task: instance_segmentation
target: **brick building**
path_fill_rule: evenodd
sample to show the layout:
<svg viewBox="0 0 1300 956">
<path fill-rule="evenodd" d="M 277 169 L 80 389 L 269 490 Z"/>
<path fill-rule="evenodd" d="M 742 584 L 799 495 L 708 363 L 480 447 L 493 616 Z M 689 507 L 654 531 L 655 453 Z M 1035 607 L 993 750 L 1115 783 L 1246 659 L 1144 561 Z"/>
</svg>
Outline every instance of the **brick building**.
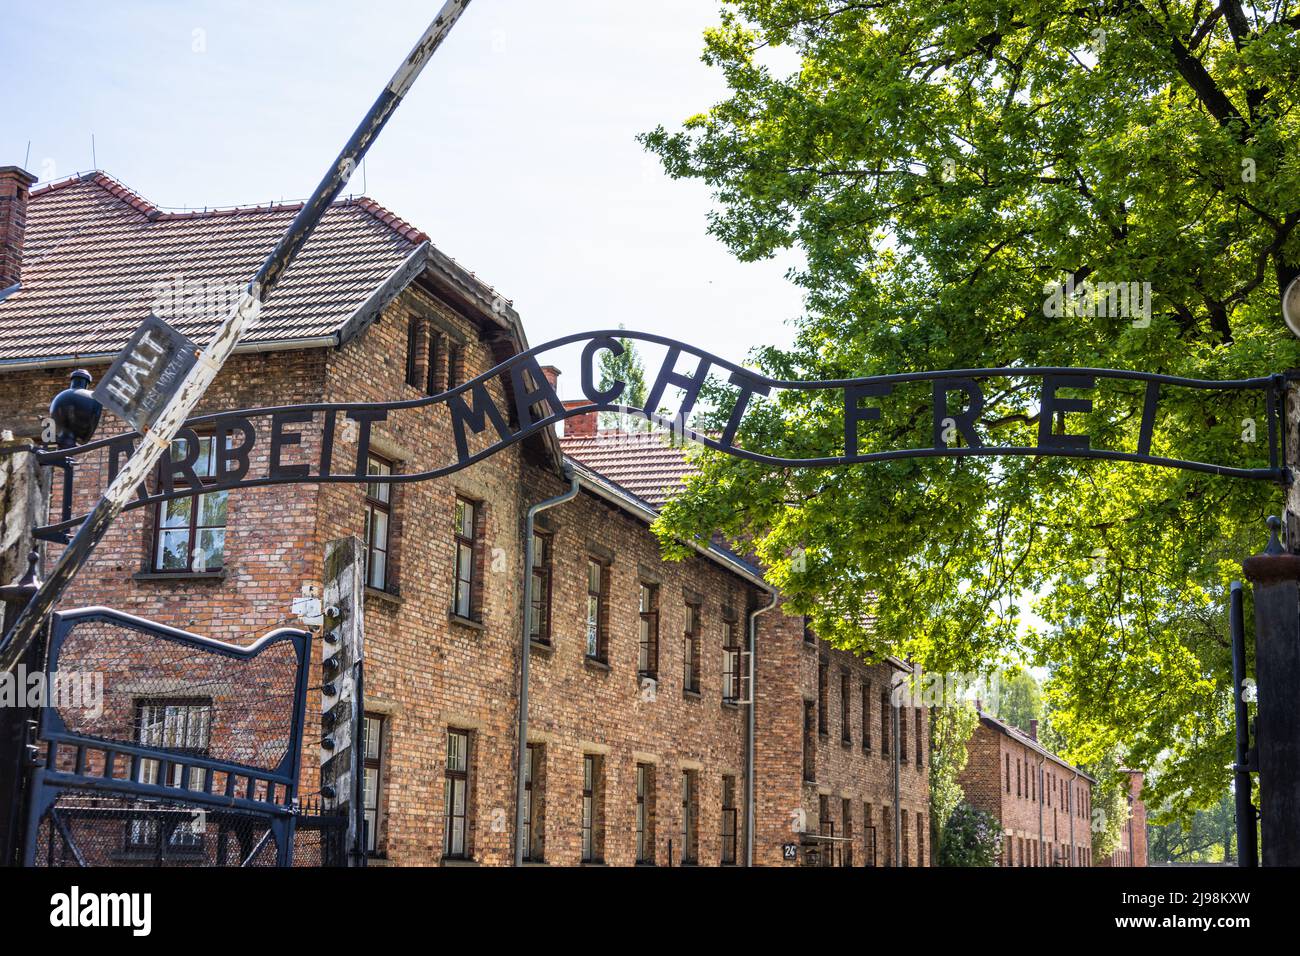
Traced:
<svg viewBox="0 0 1300 956">
<path fill-rule="evenodd" d="M 1035 721 L 1030 735 L 981 711 L 978 725 L 968 747 L 969 761 L 959 780 L 968 803 L 996 817 L 1003 831 L 1001 866 L 1094 866 L 1091 845 L 1091 790 L 1095 780 L 1038 744 Z"/>
<path fill-rule="evenodd" d="M 1146 820 L 1146 809 L 1141 797 L 1144 780 L 1144 772 L 1134 770 L 1127 770 L 1129 781 L 1129 791 L 1127 797 L 1129 817 L 1121 831 L 1119 844 L 1110 856 L 1098 862 L 1097 866 L 1124 867 L 1144 867 L 1148 865 L 1148 844 Z"/>
<path fill-rule="evenodd" d="M 208 492 L 124 512 L 65 597 L 64 607 L 101 604 L 243 645 L 292 617 L 292 602 L 320 586 L 325 542 L 357 534 L 367 545 L 365 805 L 375 859 L 400 864 L 507 864 L 514 857 L 516 768 L 525 767 L 525 857 L 550 864 L 743 864 L 751 839 L 754 864 L 802 862 L 922 865 L 928 863 L 928 721 L 923 709 L 892 708 L 888 691 L 906 663 L 867 664 L 820 644 L 799 619 L 765 609 L 774 599 L 758 567 L 719 545 L 702 545 L 684 562 L 664 562 L 648 525 L 688 467 L 658 436 L 603 434 L 592 421 L 574 421 L 566 439 L 546 429 L 446 477 L 414 483 L 302 483 Z M 151 307 L 197 341 L 205 337 L 222 302 L 258 264 L 298 209 L 291 205 L 186 213 L 165 213 L 100 172 L 33 190 L 30 175 L 0 168 L 0 428 L 35 437 L 44 408 L 77 366 L 99 374 Z M 336 203 L 195 414 L 303 403 L 414 400 L 463 384 L 529 347 L 518 314 L 500 294 L 432 246 L 427 236 L 367 198 Z M 401 474 L 445 463 L 455 439 L 448 419 L 427 409 L 407 408 L 362 425 L 321 410 L 282 424 L 292 440 L 272 451 L 265 441 L 243 448 L 253 474 L 275 467 L 314 469 L 324 454 L 357 464 L 359 475 Z M 572 475 L 579 494 L 537 518 L 534 605 L 528 609 L 529 709 L 522 761 L 517 728 L 523 634 L 524 520 L 530 505 L 564 493 Z M 216 423 L 179 439 L 172 456 L 192 469 L 161 468 L 155 481 L 205 485 L 239 436 Z M 187 744 L 208 750 L 221 700 L 179 686 L 164 701 L 138 699 L 135 712 L 202 728 Z M 77 466 L 75 511 L 88 509 L 115 467 L 112 445 Z M 309 698 L 302 792 L 315 792 L 320 754 L 317 696 Z M 500 408 L 513 408 L 517 380 L 488 378 L 487 394 Z M 96 439 L 126 432 L 122 422 L 105 413 Z M 556 388 L 554 369 L 537 369 L 530 386 Z"/>
</svg>

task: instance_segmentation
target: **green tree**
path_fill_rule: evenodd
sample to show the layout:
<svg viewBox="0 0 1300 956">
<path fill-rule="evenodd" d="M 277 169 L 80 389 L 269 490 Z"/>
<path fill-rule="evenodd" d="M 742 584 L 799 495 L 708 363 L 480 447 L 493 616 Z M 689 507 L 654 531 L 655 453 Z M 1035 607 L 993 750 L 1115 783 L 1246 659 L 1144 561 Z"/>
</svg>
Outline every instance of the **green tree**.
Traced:
<svg viewBox="0 0 1300 956">
<path fill-rule="evenodd" d="M 1300 270 L 1300 21 L 1294 0 L 1253 8 L 1194 0 L 1088 0 L 1066 6 L 1019 0 L 848 2 L 844 0 L 727 0 L 720 25 L 706 34 L 704 58 L 729 86 L 726 97 L 673 132 L 661 127 L 642 137 L 672 176 L 703 180 L 717 197 L 708 229 L 744 261 L 796 247 L 804 263 L 791 274 L 806 292 L 807 311 L 790 349 L 759 348 L 751 358 L 780 379 L 825 379 L 937 369 L 1024 365 L 1128 368 L 1215 379 L 1265 375 L 1297 365 L 1300 349 L 1279 318 L 1279 292 Z M 1217 801 L 1226 784 L 1232 752 L 1224 598 L 1240 557 L 1260 550 L 1262 517 L 1277 510 L 1281 495 L 1273 486 L 1147 466 L 1032 457 L 905 460 L 834 470 L 773 468 L 708 452 L 684 494 L 667 506 L 657 528 L 671 555 L 674 541 L 711 534 L 750 540 L 793 612 L 809 614 L 818 632 L 842 648 L 907 655 L 932 671 L 982 669 L 1025 646 L 1035 665 L 1050 665 L 1079 759 L 1099 761 L 1121 743 L 1134 766 L 1147 767 L 1165 750 L 1169 769 L 1155 785 L 1179 813 Z M 1253 399 L 1207 401 L 1189 389 L 1163 393 L 1153 451 L 1197 460 L 1266 464 L 1263 443 L 1246 441 L 1264 409 Z M 743 446 L 794 458 L 843 450 L 842 393 L 783 391 L 756 403 L 737 437 Z M 1151 321 L 1126 315 L 1089 317 L 1047 308 L 1064 279 L 1151 283 Z M 861 440 L 862 451 L 932 444 L 929 390 L 901 386 Z M 1038 416 L 1035 393 L 1015 380 L 988 399 L 980 422 L 993 444 L 1033 445 Z M 1142 398 L 1137 389 L 1070 418 L 1099 447 L 1134 447 Z M 793 52 L 798 69 L 780 73 L 764 59 L 770 46 Z M 1041 629 L 1021 626 L 1025 594 L 1037 595 Z M 722 422 L 735 394 L 719 387 L 708 397 Z"/>
<path fill-rule="evenodd" d="M 598 368 L 599 376 L 598 387 L 602 390 L 608 389 L 616 380 L 625 383 L 625 388 L 619 400 L 625 407 L 643 409 L 647 394 L 644 367 L 634 340 L 621 336 L 618 340 L 623 349 L 622 353 L 616 354 L 607 350 L 601 352 Z M 617 413 L 604 412 L 599 415 L 602 427 L 626 427 L 628 423 L 620 421 Z"/>
<path fill-rule="evenodd" d="M 948 821 L 965 796 L 958 780 L 968 761 L 968 743 L 978 724 L 980 718 L 972 705 L 963 704 L 954 706 L 937 706 L 930 709 L 931 757 L 929 773 L 931 808 L 931 845 L 936 848 L 939 856 L 943 855 L 948 829 Z"/>
<path fill-rule="evenodd" d="M 1163 824 L 1159 822 L 1160 814 L 1152 814 L 1152 821 L 1148 825 L 1148 854 L 1150 863 L 1229 863 L 1237 860 L 1234 796 L 1230 792 L 1224 794 L 1219 801 L 1208 809 L 1196 811 L 1190 821 L 1176 820 Z"/>
<path fill-rule="evenodd" d="M 996 685 L 995 712 L 1000 719 L 1027 733 L 1031 731 L 1031 722 L 1040 718 L 1042 714 L 1042 703 L 1040 686 L 1033 674 L 1023 668 L 1002 673 Z"/>
<path fill-rule="evenodd" d="M 947 837 L 941 847 L 937 858 L 940 866 L 987 867 L 996 865 L 1001 846 L 1001 829 L 996 819 L 990 814 L 966 803 L 961 803 L 954 809 L 945 826 Z"/>
</svg>

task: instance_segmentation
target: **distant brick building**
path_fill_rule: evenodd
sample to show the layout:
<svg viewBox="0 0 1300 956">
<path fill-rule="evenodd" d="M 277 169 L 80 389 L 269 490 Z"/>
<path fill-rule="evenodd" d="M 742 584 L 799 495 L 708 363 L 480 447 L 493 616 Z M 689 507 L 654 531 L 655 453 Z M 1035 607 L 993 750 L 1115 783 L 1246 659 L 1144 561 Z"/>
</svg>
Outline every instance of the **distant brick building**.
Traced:
<svg viewBox="0 0 1300 956">
<path fill-rule="evenodd" d="M 898 660 L 869 665 L 825 646 L 796 618 L 761 610 L 773 599 L 758 567 L 718 545 L 701 546 L 683 563 L 664 562 L 648 525 L 687 467 L 657 436 L 603 434 L 592 421 L 574 421 L 568 439 L 544 430 L 448 477 L 412 484 L 297 484 L 205 493 L 123 513 L 65 598 L 64 606 L 103 604 L 241 645 L 292 616 L 292 601 L 320 584 L 325 543 L 344 535 L 361 535 L 367 552 L 365 804 L 374 859 L 399 864 L 506 864 L 513 857 L 516 768 L 525 747 L 525 856 L 534 863 L 738 865 L 752 838 L 754 864 L 927 865 L 929 728 L 924 710 L 892 707 L 888 689 L 908 665 Z M 169 321 L 198 340 L 211 330 L 211 315 L 186 297 L 218 294 L 250 274 L 297 211 L 293 205 L 179 214 L 164 212 L 99 172 L 29 192 L 30 176 L 0 168 L 7 287 L 0 289 L 0 427 L 34 437 L 44 408 L 77 365 L 99 374 L 161 293 L 174 294 Z M 502 296 L 432 246 L 427 236 L 370 200 L 338 201 L 197 410 L 198 414 L 258 406 L 419 398 L 465 382 L 529 347 L 518 315 Z M 334 455 L 355 457 L 368 474 L 398 473 L 445 459 L 453 440 L 447 418 L 413 409 L 334 435 Z M 135 700 L 137 719 L 181 721 L 191 748 L 209 749 L 220 695 L 178 682 L 165 700 Z M 580 484 L 577 498 L 538 517 L 534 606 L 523 608 L 524 516 L 530 505 L 565 491 L 570 469 Z M 323 414 L 301 421 L 286 460 L 312 467 L 326 444 Z M 108 478 L 106 456 L 88 456 L 77 472 L 77 511 L 86 510 Z M 531 675 L 527 740 L 516 739 L 525 614 Z M 221 438 L 200 429 L 187 439 L 199 448 L 195 480 L 202 488 Z M 320 728 L 306 734 L 302 791 L 316 790 Z M 495 377 L 488 392 L 506 408 L 512 382 Z M 96 437 L 123 433 L 123 423 L 106 413 Z M 750 621 L 756 625 L 755 676 L 748 678 Z M 249 454 L 253 470 L 267 468 L 265 442 Z M 754 826 L 748 827 L 752 769 Z M 308 724 L 320 713 L 314 692 Z"/>
<path fill-rule="evenodd" d="M 1038 744 L 1036 733 L 1028 734 L 981 711 L 978 725 L 968 747 L 969 761 L 959 780 L 968 803 L 996 817 L 1003 834 L 1000 862 L 1002 866 L 1093 866 L 1091 845 L 1091 790 L 1094 780 Z"/>
<path fill-rule="evenodd" d="M 1125 823 L 1121 831 L 1119 844 L 1108 858 L 1098 861 L 1097 866 L 1126 867 L 1144 867 L 1148 865 L 1148 845 L 1146 821 L 1147 813 L 1141 795 L 1144 782 L 1144 772 L 1128 769 L 1129 791 L 1127 796 L 1129 811 L 1129 818 Z"/>
</svg>

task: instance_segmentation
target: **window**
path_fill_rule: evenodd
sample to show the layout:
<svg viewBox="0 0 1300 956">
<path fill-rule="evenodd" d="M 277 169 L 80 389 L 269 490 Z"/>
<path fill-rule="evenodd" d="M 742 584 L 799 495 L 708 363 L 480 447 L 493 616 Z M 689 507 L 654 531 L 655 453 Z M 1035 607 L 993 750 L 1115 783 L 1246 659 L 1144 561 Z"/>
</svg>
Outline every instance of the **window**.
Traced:
<svg viewBox="0 0 1300 956">
<path fill-rule="evenodd" d="M 463 348 L 459 345 L 449 345 L 447 349 L 447 388 L 450 389 L 462 384 L 464 375 L 463 360 Z"/>
<path fill-rule="evenodd" d="M 892 809 L 888 804 L 881 807 L 881 817 L 884 849 L 882 856 L 884 866 L 889 867 L 893 865 L 893 822 Z"/>
<path fill-rule="evenodd" d="M 808 782 L 815 781 L 816 759 L 816 713 L 815 701 L 805 700 L 804 705 L 803 762 L 803 779 Z"/>
<path fill-rule="evenodd" d="M 864 803 L 864 852 L 863 867 L 875 867 L 879 865 L 876 843 L 876 828 L 874 824 L 874 816 L 872 803 Z"/>
<path fill-rule="evenodd" d="M 1007 795 L 1011 793 L 1011 768 L 1010 763 L 1011 759 L 1009 754 L 1005 754 L 1005 787 Z"/>
<path fill-rule="evenodd" d="M 601 862 L 603 858 L 603 761 L 601 756 L 589 754 L 583 757 L 583 783 L 581 813 L 581 846 L 582 862 L 589 863 Z"/>
<path fill-rule="evenodd" d="M 851 744 L 851 678 L 848 670 L 842 670 L 840 677 L 840 711 L 841 739 L 844 744 Z"/>
<path fill-rule="evenodd" d="M 919 770 L 922 767 L 924 762 L 924 714 L 922 708 L 919 706 L 914 709 L 915 727 L 915 745 L 916 765 Z"/>
<path fill-rule="evenodd" d="M 531 640 L 548 646 L 551 642 L 551 573 L 552 549 L 550 536 L 542 533 L 534 533 L 533 540 L 532 589 L 529 622 L 529 632 Z"/>
<path fill-rule="evenodd" d="M 811 627 L 809 618 L 803 617 L 803 638 L 806 643 L 816 645 L 816 636 Z"/>
<path fill-rule="evenodd" d="M 367 852 L 373 854 L 378 852 L 379 812 L 381 791 L 381 771 L 384 718 L 365 713 L 362 726 L 362 798 L 365 832 L 365 844 Z"/>
<path fill-rule="evenodd" d="M 835 825 L 830 816 L 830 797 L 825 794 L 820 794 L 818 801 L 818 833 L 825 837 L 834 837 Z M 820 850 L 820 865 L 826 867 L 835 866 L 836 844 L 834 840 L 823 841 Z"/>
<path fill-rule="evenodd" d="M 737 637 L 738 628 L 736 620 L 724 620 L 723 625 L 724 635 L 722 681 L 722 696 L 725 703 L 737 703 L 741 698 L 740 650 Z"/>
<path fill-rule="evenodd" d="M 603 662 L 607 662 L 608 646 L 607 606 L 608 586 L 608 568 L 598 561 L 589 558 L 587 566 L 586 655 L 590 658 Z"/>
<path fill-rule="evenodd" d="M 1016 780 L 1017 784 L 1016 793 L 1017 797 L 1023 796 L 1022 783 L 1023 775 L 1021 761 L 1018 757 L 1016 763 Z"/>
<path fill-rule="evenodd" d="M 428 337 L 428 346 L 425 382 L 425 392 L 429 395 L 439 394 L 442 389 L 442 377 L 439 365 L 441 336 L 431 331 Z"/>
<path fill-rule="evenodd" d="M 842 836 L 845 841 L 842 845 L 842 865 L 846 867 L 853 867 L 853 850 L 852 839 L 853 835 L 852 816 L 852 802 L 845 797 L 842 801 Z"/>
<path fill-rule="evenodd" d="M 917 848 L 917 867 L 925 867 L 924 847 L 925 847 L 924 833 L 925 821 L 923 816 L 919 810 L 915 815 L 916 842 Z"/>
<path fill-rule="evenodd" d="M 901 847 L 900 864 L 903 868 L 911 865 L 910 854 L 909 826 L 908 811 L 904 809 L 900 814 L 900 829 L 902 845 Z"/>
<path fill-rule="evenodd" d="M 225 531 L 227 520 L 227 491 L 214 491 L 160 502 L 156 514 L 156 535 L 152 566 L 155 572 L 200 572 L 217 570 L 224 566 Z M 199 487 L 213 483 L 215 479 L 214 437 L 197 435 L 197 448 L 191 448 L 191 438 L 176 438 L 170 445 L 170 462 L 183 463 L 193 457 L 190 467 Z M 169 473 L 163 480 L 163 487 L 193 485 L 189 479 Z"/>
<path fill-rule="evenodd" d="M 722 780 L 721 857 L 721 865 L 734 865 L 737 860 L 738 822 L 738 811 L 736 801 L 736 778 L 731 775 L 723 775 Z"/>
<path fill-rule="evenodd" d="M 655 856 L 654 821 L 654 768 L 651 764 L 638 763 L 636 767 L 636 863 L 641 864 L 653 864 Z"/>
<path fill-rule="evenodd" d="M 639 629 L 638 674 L 645 677 L 657 678 L 658 666 L 659 617 L 658 605 L 659 597 L 659 585 L 641 583 L 639 591 Z"/>
<path fill-rule="evenodd" d="M 908 729 L 907 708 L 900 706 L 898 711 L 899 751 L 899 758 L 901 763 L 907 763 L 909 751 L 907 735 Z"/>
<path fill-rule="evenodd" d="M 459 730 L 448 730 L 444 794 L 445 820 L 444 843 L 444 857 L 450 859 L 467 859 L 470 855 L 467 815 L 469 780 L 469 760 L 470 732 Z"/>
<path fill-rule="evenodd" d="M 700 604 L 688 603 L 686 607 L 686 625 L 683 640 L 683 691 L 698 694 L 700 690 L 700 645 L 701 613 Z"/>
<path fill-rule="evenodd" d="M 544 791 L 545 753 L 543 744 L 528 744 L 525 765 L 524 798 L 524 824 L 522 834 L 525 860 L 531 862 L 544 862 Z"/>
<path fill-rule="evenodd" d="M 388 582 L 390 525 L 392 483 L 371 481 L 366 483 L 364 539 L 365 549 L 365 585 L 376 589 L 385 590 Z M 367 460 L 367 474 L 373 476 L 387 476 L 392 474 L 392 466 L 390 462 L 372 455 Z"/>
<path fill-rule="evenodd" d="M 817 675 L 818 733 L 822 735 L 828 735 L 828 714 L 827 702 L 828 660 L 824 657 L 819 660 Z"/>
<path fill-rule="evenodd" d="M 681 807 L 682 811 L 681 848 L 681 860 L 683 864 L 694 864 L 698 862 L 698 772 L 693 770 L 685 770 L 682 775 Z"/>
<path fill-rule="evenodd" d="M 864 679 L 861 686 L 861 745 L 863 750 L 867 751 L 871 750 L 871 727 L 870 698 L 871 692 L 870 683 Z"/>
<path fill-rule="evenodd" d="M 882 758 L 886 758 L 890 755 L 891 743 L 891 704 L 888 692 L 882 691 L 879 698 L 880 710 L 881 740 L 881 752 Z"/>
<path fill-rule="evenodd" d="M 211 700 L 178 699 L 174 700 L 141 700 L 136 703 L 135 739 L 141 746 L 197 757 L 208 756 L 211 736 L 212 706 Z M 165 839 L 167 853 L 201 853 L 203 842 L 202 832 L 195 830 L 188 812 L 180 822 L 174 822 L 174 818 L 151 815 L 129 820 L 126 835 L 127 849 L 158 850 L 160 840 Z M 190 767 L 188 779 L 183 781 L 184 770 L 181 764 L 170 764 L 170 779 L 163 779 L 162 761 L 155 759 L 140 759 L 136 779 L 141 784 L 181 787 L 183 783 L 191 790 L 203 790 L 205 782 L 205 770 Z"/>
<path fill-rule="evenodd" d="M 478 507 L 475 503 L 457 496 L 455 506 L 455 578 L 453 612 L 456 616 L 466 619 L 473 619 L 474 614 L 473 593 L 475 581 L 476 549 L 476 522 Z"/>
<path fill-rule="evenodd" d="M 408 322 L 406 354 L 406 384 L 412 387 L 419 388 L 421 383 L 420 368 L 420 348 L 424 337 L 423 332 L 424 320 L 413 315 Z"/>
</svg>

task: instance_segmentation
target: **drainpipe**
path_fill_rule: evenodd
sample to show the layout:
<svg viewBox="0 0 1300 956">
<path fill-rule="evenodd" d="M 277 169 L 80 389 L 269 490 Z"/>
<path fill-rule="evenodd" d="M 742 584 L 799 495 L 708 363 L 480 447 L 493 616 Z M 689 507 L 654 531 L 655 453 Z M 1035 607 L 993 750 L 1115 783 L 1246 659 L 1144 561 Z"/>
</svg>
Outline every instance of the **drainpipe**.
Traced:
<svg viewBox="0 0 1300 956">
<path fill-rule="evenodd" d="M 560 495 L 532 505 L 527 512 L 525 527 L 525 551 L 520 674 L 518 728 L 518 740 L 514 848 L 514 866 L 522 866 L 525 848 L 522 841 L 524 821 L 525 779 L 527 755 L 530 647 L 530 613 L 532 604 L 535 518 L 540 512 L 573 499 L 579 493 L 579 479 L 571 465 L 565 464 L 564 476 L 571 481 L 569 489 Z"/>
<path fill-rule="evenodd" d="M 757 695 L 756 677 L 757 617 L 771 610 L 778 604 L 778 592 L 772 589 L 769 603 L 750 612 L 748 617 L 749 685 L 749 700 L 746 730 L 746 821 L 745 866 L 753 867 L 754 835 L 756 809 L 755 784 L 756 699 Z"/>
<path fill-rule="evenodd" d="M 1075 791 L 1079 775 L 1077 770 L 1074 770 L 1068 793 L 1067 806 L 1069 817 L 1070 861 L 1070 866 L 1075 868 L 1078 864 L 1074 830 L 1074 820 L 1077 810 L 1075 803 L 1077 799 Z"/>
<path fill-rule="evenodd" d="M 891 705 L 893 749 L 893 845 L 892 860 L 894 868 L 902 865 L 901 858 L 902 846 L 900 791 L 901 757 L 900 747 L 901 737 L 901 713 L 898 698 L 900 684 L 905 678 L 897 674 L 891 695 Z"/>
</svg>

